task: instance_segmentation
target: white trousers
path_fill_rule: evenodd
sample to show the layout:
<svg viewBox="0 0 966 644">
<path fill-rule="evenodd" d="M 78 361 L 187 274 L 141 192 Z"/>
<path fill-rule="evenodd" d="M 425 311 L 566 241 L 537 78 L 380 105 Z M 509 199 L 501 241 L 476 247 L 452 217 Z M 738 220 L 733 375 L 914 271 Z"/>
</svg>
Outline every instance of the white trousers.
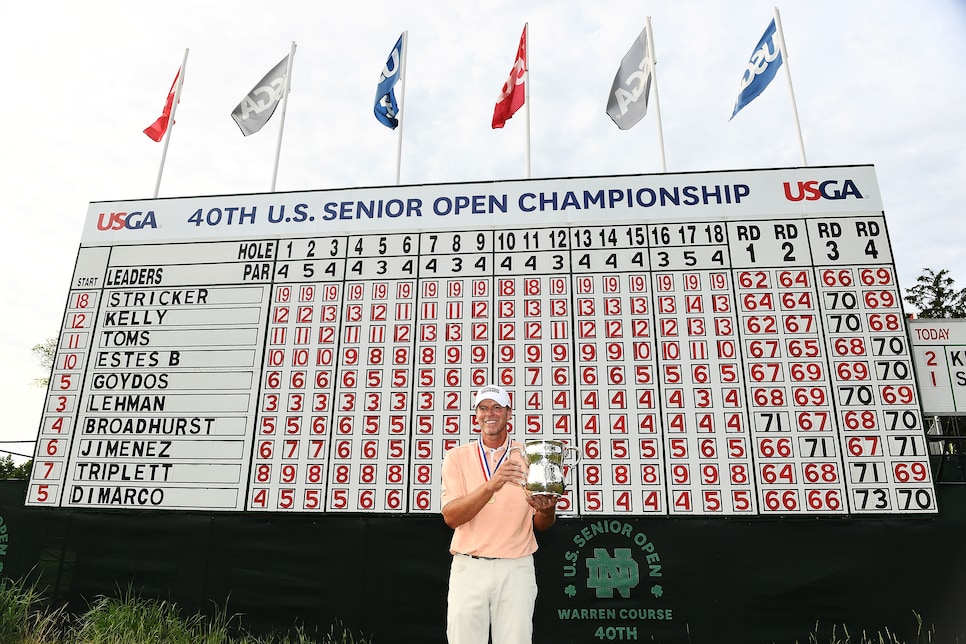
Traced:
<svg viewBox="0 0 966 644">
<path fill-rule="evenodd" d="M 488 644 L 491 630 L 493 644 L 531 644 L 533 628 L 532 622 L 537 589 L 532 555 L 515 559 L 482 560 L 458 554 L 453 556 L 449 581 L 447 619 L 447 637 L 449 644 Z"/>
</svg>

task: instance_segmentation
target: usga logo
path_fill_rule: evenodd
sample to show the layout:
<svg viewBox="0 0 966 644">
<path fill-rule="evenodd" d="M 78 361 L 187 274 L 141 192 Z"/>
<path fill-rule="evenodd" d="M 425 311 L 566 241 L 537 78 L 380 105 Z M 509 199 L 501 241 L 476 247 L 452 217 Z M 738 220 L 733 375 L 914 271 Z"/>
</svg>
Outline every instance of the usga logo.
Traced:
<svg viewBox="0 0 966 644">
<path fill-rule="evenodd" d="M 157 228 L 155 213 L 152 210 L 145 213 L 138 211 L 129 213 L 121 212 L 113 212 L 109 214 L 103 213 L 98 214 L 97 229 L 102 231 L 128 229 L 136 230 L 146 227 Z"/>
<path fill-rule="evenodd" d="M 784 192 L 787 200 L 795 202 L 804 200 L 815 201 L 820 199 L 839 200 L 851 197 L 862 199 L 862 195 L 852 180 L 848 179 L 842 181 L 840 187 L 838 181 L 831 180 L 825 181 L 799 181 L 794 189 L 789 182 L 784 182 Z"/>
</svg>

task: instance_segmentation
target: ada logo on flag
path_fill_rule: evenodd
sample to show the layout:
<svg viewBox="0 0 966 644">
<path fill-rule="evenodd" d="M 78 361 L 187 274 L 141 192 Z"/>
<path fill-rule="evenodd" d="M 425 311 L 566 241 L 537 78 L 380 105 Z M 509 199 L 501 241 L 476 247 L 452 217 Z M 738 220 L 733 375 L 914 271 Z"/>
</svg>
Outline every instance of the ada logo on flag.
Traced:
<svg viewBox="0 0 966 644">
<path fill-rule="evenodd" d="M 775 22 L 773 18 L 752 54 L 742 76 L 739 89 L 739 94 L 731 119 L 746 105 L 759 96 L 773 79 L 782 63 L 781 51 Z"/>
<path fill-rule="evenodd" d="M 606 112 L 620 129 L 625 130 L 632 127 L 643 118 L 646 112 L 652 77 L 650 67 L 646 28 L 645 28 L 623 58 L 612 85 Z"/>
<path fill-rule="evenodd" d="M 245 136 L 258 132 L 272 116 L 279 102 L 283 96 L 289 56 L 286 56 L 249 92 L 235 108 L 231 115 Z"/>
</svg>

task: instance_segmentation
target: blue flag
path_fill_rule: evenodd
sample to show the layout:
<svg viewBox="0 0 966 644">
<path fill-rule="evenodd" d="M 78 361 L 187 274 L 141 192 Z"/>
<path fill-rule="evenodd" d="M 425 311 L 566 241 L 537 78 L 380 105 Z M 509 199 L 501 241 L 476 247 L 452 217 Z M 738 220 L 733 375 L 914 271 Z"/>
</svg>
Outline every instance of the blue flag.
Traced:
<svg viewBox="0 0 966 644">
<path fill-rule="evenodd" d="M 384 68 L 381 73 L 377 87 L 374 108 L 375 117 L 382 123 L 388 127 L 394 129 L 398 126 L 398 116 L 399 110 L 393 88 L 400 78 L 403 41 L 402 34 L 390 54 Z"/>
<path fill-rule="evenodd" d="M 746 105 L 760 95 L 773 79 L 782 63 L 781 51 L 778 39 L 775 20 L 773 18 L 753 52 L 741 79 L 739 93 L 731 119 Z"/>
</svg>

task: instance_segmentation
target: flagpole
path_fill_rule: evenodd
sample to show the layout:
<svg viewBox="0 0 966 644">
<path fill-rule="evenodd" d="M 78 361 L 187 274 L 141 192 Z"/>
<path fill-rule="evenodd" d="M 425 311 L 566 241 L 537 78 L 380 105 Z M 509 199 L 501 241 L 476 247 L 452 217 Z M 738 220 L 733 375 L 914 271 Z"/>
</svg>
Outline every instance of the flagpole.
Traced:
<svg viewBox="0 0 966 644">
<path fill-rule="evenodd" d="M 525 67 L 524 92 L 524 101 L 526 109 L 526 130 L 525 134 L 526 140 L 525 146 L 526 150 L 526 175 L 527 179 L 531 179 L 531 158 L 530 135 L 530 90 L 529 73 L 530 61 L 529 32 L 528 23 L 525 23 L 525 43 L 524 48 L 526 59 Z"/>
<path fill-rule="evenodd" d="M 653 80 L 653 86 L 655 97 L 655 110 L 657 123 L 662 173 L 666 173 L 667 169 L 666 167 L 665 150 L 663 134 L 663 128 L 661 116 L 656 69 L 656 60 L 654 44 L 654 36 L 650 16 L 646 16 L 646 25 L 648 37 L 648 57 L 650 61 L 650 70 Z"/>
<path fill-rule="evenodd" d="M 405 88 L 407 72 L 406 62 L 408 51 L 408 29 L 402 33 L 403 42 L 402 47 L 400 73 L 401 77 L 400 94 L 398 104 L 400 108 L 397 116 L 398 122 L 397 156 L 396 163 L 396 185 L 400 184 L 401 163 L 403 128 L 405 117 Z"/>
<path fill-rule="evenodd" d="M 189 50 L 187 47 L 184 52 L 183 60 L 180 68 L 171 110 L 169 116 L 168 125 L 165 136 L 160 164 L 153 197 L 158 198 L 160 185 L 171 133 L 175 123 L 175 115 L 180 97 L 181 90 L 185 73 L 186 65 Z"/>
<path fill-rule="evenodd" d="M 291 85 L 291 79 L 296 47 L 295 41 L 292 41 L 285 79 L 285 84 L 283 92 L 283 98 L 281 119 L 278 136 L 271 186 L 271 192 L 275 191 L 280 154 L 288 97 Z"/>
<path fill-rule="evenodd" d="M 794 120 L 797 132 L 798 142 L 802 165 L 807 167 L 807 163 L 803 139 L 795 97 L 791 77 L 789 62 L 789 58 L 786 46 L 778 8 L 774 6 L 774 15 L 777 31 L 779 38 L 779 46 L 784 64 Z"/>
</svg>

